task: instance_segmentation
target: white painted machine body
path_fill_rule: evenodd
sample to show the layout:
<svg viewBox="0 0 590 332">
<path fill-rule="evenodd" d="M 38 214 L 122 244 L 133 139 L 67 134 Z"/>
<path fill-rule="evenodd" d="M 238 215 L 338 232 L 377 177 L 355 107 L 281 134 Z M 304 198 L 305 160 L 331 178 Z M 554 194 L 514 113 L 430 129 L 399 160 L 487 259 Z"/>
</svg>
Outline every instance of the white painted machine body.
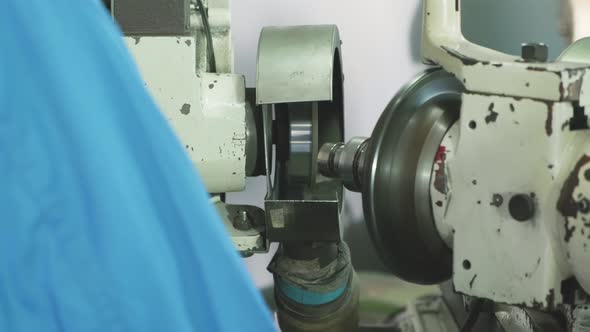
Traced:
<svg viewBox="0 0 590 332">
<path fill-rule="evenodd" d="M 148 90 L 175 131 L 182 144 L 199 172 L 209 192 L 218 193 L 241 191 L 245 189 L 246 167 L 246 121 L 245 80 L 242 75 L 233 74 L 233 52 L 231 47 L 229 9 L 228 1 L 209 1 L 209 16 L 217 64 L 217 73 L 205 73 L 206 62 L 205 39 L 201 33 L 188 36 L 159 36 L 125 37 L 125 41 L 135 60 Z M 198 29 L 201 23 L 197 14 L 191 16 L 191 25 Z"/>
<path fill-rule="evenodd" d="M 569 130 L 575 107 L 582 108 L 590 104 L 589 64 L 564 62 L 544 63 L 528 63 L 517 57 L 500 53 L 471 43 L 462 36 L 460 25 L 460 9 L 455 0 L 426 0 L 424 12 L 423 56 L 426 62 L 439 65 L 463 82 L 466 91 L 463 95 L 459 122 L 448 131 L 439 149 L 443 153 L 435 162 L 433 173 L 443 172 L 447 180 L 447 189 L 442 191 L 431 182 L 432 207 L 438 230 L 445 241 L 453 249 L 453 281 L 456 291 L 497 302 L 553 310 L 562 302 L 562 287 L 568 279 L 575 277 L 584 290 L 590 291 L 590 258 L 587 247 L 590 243 L 590 216 L 581 207 L 590 196 L 590 172 L 586 178 L 585 173 L 590 167 L 590 130 Z M 534 201 L 535 211 L 531 220 L 520 222 L 513 219 L 508 210 L 510 199 L 517 194 L 529 195 Z"/>
</svg>

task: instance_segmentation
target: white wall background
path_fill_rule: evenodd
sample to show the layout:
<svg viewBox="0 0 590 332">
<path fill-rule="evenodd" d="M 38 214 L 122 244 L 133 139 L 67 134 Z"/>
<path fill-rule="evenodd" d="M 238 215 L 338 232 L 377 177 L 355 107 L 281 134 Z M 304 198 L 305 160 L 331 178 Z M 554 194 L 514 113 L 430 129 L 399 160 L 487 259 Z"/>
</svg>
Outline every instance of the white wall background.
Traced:
<svg viewBox="0 0 590 332">
<path fill-rule="evenodd" d="M 421 31 L 421 0 L 232 0 L 232 26 L 234 45 L 236 72 L 246 75 L 248 86 L 255 86 L 256 60 L 258 36 L 262 27 L 276 25 L 337 24 L 343 41 L 342 52 L 345 77 L 346 136 L 369 136 L 381 112 L 399 88 L 425 67 L 419 61 L 419 43 Z M 543 41 L 551 45 L 551 54 L 554 58 L 565 45 L 557 32 L 559 8 L 555 0 L 463 0 L 464 29 L 467 37 L 484 45 L 508 52 L 519 53 L 520 42 Z M 359 195 L 348 193 L 343 218 L 349 226 L 345 236 L 352 250 L 355 269 L 377 269 L 381 266 L 374 253 L 362 221 L 362 207 Z M 265 192 L 264 179 L 250 179 L 247 192 L 229 195 L 230 201 L 262 206 Z M 265 268 L 272 255 L 250 257 L 246 262 L 258 286 L 268 285 L 273 281 Z"/>
</svg>

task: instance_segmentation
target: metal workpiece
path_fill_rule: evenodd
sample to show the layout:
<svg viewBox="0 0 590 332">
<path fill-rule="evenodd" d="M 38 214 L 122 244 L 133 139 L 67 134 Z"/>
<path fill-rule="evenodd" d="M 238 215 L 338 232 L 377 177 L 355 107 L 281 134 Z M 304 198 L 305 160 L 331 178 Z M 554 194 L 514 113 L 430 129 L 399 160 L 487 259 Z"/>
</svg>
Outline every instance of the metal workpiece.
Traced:
<svg viewBox="0 0 590 332">
<path fill-rule="evenodd" d="M 367 148 L 369 143 L 369 139 L 364 137 L 354 137 L 347 144 L 337 143 L 327 143 L 322 146 L 318 154 L 318 167 L 321 174 L 327 177 L 340 179 L 345 187 L 352 191 L 359 192 L 362 190 Z"/>
<path fill-rule="evenodd" d="M 301 248 L 297 248 L 295 256 L 292 250 L 287 251 L 284 246 L 278 251 L 269 267 L 275 278 L 275 298 L 277 305 L 277 314 L 281 330 L 289 332 L 302 331 L 356 331 L 358 326 L 358 313 L 359 289 L 357 277 L 352 267 L 349 250 L 345 243 L 322 245 L 318 248 L 322 253 L 315 258 L 307 256 L 308 252 L 301 252 Z M 335 255 L 331 254 L 330 246 L 336 249 Z"/>
<path fill-rule="evenodd" d="M 318 149 L 318 102 L 310 103 L 299 103 L 288 105 L 287 113 L 281 112 L 277 115 L 277 119 L 285 119 L 279 124 L 285 124 L 287 128 L 279 128 L 279 133 L 283 132 L 287 134 L 286 141 L 288 145 L 287 149 L 289 155 L 285 157 L 288 159 L 288 183 L 295 184 L 311 185 L 316 182 L 317 174 L 317 166 L 315 162 Z"/>
<path fill-rule="evenodd" d="M 267 196 L 265 200 L 268 236 L 271 241 L 320 241 L 337 242 L 341 240 L 340 213 L 342 201 L 342 185 L 340 181 L 319 175 L 317 159 L 319 147 L 328 142 L 342 142 L 344 135 L 343 78 L 339 48 L 341 44 L 336 26 L 293 26 L 295 27 L 266 28 L 262 31 L 259 44 L 257 87 L 257 104 L 261 106 L 264 126 L 264 140 L 266 167 L 267 181 Z"/>
<path fill-rule="evenodd" d="M 385 109 L 374 130 L 368 148 L 365 175 L 363 183 L 363 203 L 365 217 L 369 232 L 377 251 L 384 262 L 395 275 L 407 281 L 422 284 L 435 284 L 450 278 L 452 273 L 452 256 L 449 248 L 442 239 L 436 226 L 432 212 L 430 189 L 433 168 L 444 136 L 458 118 L 463 87 L 452 75 L 440 69 L 435 68 L 427 71 L 401 90 Z M 441 182 L 441 190 L 446 190 L 445 182 Z"/>
</svg>

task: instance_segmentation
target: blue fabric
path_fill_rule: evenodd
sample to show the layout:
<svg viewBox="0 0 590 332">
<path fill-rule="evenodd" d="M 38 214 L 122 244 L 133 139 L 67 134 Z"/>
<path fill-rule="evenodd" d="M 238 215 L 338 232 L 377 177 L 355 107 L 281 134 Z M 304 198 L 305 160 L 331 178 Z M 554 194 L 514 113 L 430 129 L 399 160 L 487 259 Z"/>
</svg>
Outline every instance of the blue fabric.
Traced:
<svg viewBox="0 0 590 332">
<path fill-rule="evenodd" d="M 208 195 L 178 141 L 146 92 L 118 31 L 96 0 L 3 0 L 0 15 L 0 331 L 268 331 L 273 330 L 272 320 L 208 200 Z"/>
</svg>

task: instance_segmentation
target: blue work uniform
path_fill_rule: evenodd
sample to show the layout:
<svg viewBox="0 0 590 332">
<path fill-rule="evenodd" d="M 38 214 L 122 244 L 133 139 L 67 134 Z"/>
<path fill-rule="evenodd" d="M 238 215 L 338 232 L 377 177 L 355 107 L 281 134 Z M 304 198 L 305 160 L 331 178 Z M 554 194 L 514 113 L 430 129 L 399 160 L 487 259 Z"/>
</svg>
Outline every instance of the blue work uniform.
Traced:
<svg viewBox="0 0 590 332">
<path fill-rule="evenodd" d="M 208 199 L 208 194 L 173 132 L 146 91 L 118 30 L 98 0 L 3 0 L 0 9 L 0 331 L 102 331 L 269 331 L 275 329 L 272 320 Z"/>
</svg>

